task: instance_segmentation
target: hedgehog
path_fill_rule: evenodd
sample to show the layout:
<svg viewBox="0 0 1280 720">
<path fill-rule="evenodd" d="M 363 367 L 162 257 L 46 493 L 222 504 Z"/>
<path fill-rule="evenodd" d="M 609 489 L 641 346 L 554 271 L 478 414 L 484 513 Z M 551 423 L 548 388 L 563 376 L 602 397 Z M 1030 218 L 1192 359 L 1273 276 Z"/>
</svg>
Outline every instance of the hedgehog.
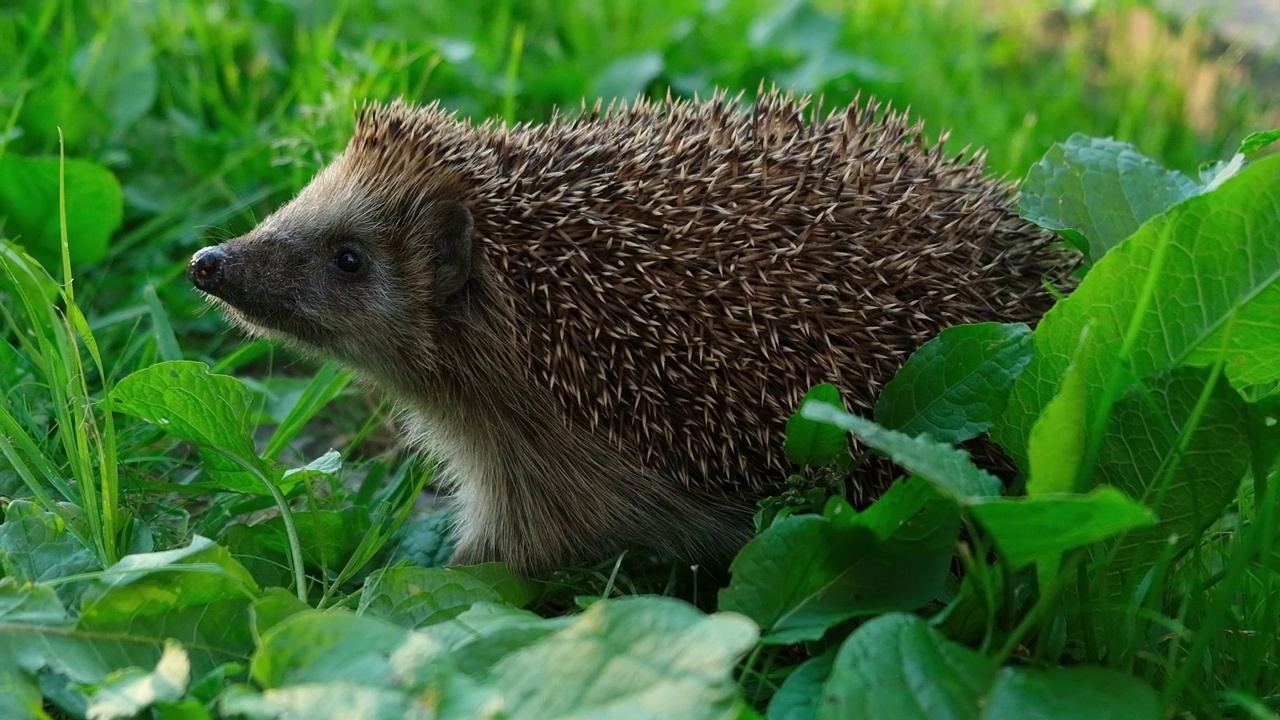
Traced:
<svg viewBox="0 0 1280 720">
<path fill-rule="evenodd" d="M 526 575 L 597 562 L 638 547 L 692 564 L 727 560 L 752 537 L 758 499 L 779 491 L 790 470 L 782 448 L 786 423 L 807 390 L 826 381 L 839 387 L 850 411 L 869 413 L 879 390 L 915 349 L 949 325 L 987 321 L 1034 323 L 1053 303 L 1053 286 L 1068 284 L 1073 267 L 1050 234 L 1013 213 L 1016 186 L 986 173 L 981 152 L 944 153 L 945 135 L 928 145 L 922 124 L 872 99 L 824 111 L 822 99 L 771 89 L 749 102 L 721 91 L 709 98 L 649 100 L 589 107 L 536 124 L 473 123 L 435 104 L 366 103 L 357 108 L 355 131 L 346 149 L 293 198 L 244 235 L 197 252 L 188 265 L 188 279 L 245 332 L 287 344 L 309 357 L 335 359 L 400 404 L 407 442 L 440 461 L 438 476 L 456 511 L 454 565 L 497 560 Z"/>
</svg>

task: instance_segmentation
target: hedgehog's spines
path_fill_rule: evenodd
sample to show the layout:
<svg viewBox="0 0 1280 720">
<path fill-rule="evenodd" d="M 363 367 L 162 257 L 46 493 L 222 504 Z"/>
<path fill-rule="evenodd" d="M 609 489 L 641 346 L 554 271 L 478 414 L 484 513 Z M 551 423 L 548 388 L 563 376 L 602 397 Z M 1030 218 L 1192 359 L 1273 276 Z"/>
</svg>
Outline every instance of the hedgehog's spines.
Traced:
<svg viewBox="0 0 1280 720">
<path fill-rule="evenodd" d="M 375 187 L 422 194 L 434 174 L 457 174 L 450 186 L 476 217 L 476 234 L 507 284 L 511 306 L 539 315 L 519 336 L 532 353 L 530 371 L 585 432 L 596 432 L 618 447 L 632 447 L 645 466 L 673 473 L 687 483 L 743 484 L 758 489 L 781 471 L 779 428 L 762 420 L 790 413 L 791 389 L 765 379 L 743 388 L 744 377 L 793 377 L 796 385 L 825 378 L 884 378 L 930 330 L 968 317 L 1025 316 L 1039 309 L 1015 307 L 1041 291 L 1014 283 L 1007 292 L 991 284 L 1008 258 L 1018 258 L 1026 273 L 1051 272 L 1051 262 L 1033 257 L 1044 236 L 1008 214 L 1009 186 L 982 176 L 983 153 L 944 153 L 948 132 L 929 145 L 919 122 L 871 97 L 828 111 L 823 99 L 761 86 L 752 109 L 734 109 L 743 97 L 718 90 L 706 101 L 677 99 L 601 102 L 541 125 L 470 124 L 436 106 L 415 110 L 396 103 L 362 110 L 350 160 Z M 693 431 L 693 417 L 722 429 L 730 420 L 742 441 L 715 441 L 726 433 Z M 587 361 L 605 344 L 615 378 Z M 854 409 L 869 409 L 869 388 L 853 386 Z M 694 466 L 671 450 L 687 445 L 699 459 Z M 718 335 L 706 335 L 697 317 L 716 324 Z M 959 275 L 947 263 L 974 262 Z M 768 473 L 743 473 L 745 467 L 772 467 Z M 752 346 L 726 353 L 726 342 Z M 733 366 L 756 362 L 736 377 Z"/>
</svg>

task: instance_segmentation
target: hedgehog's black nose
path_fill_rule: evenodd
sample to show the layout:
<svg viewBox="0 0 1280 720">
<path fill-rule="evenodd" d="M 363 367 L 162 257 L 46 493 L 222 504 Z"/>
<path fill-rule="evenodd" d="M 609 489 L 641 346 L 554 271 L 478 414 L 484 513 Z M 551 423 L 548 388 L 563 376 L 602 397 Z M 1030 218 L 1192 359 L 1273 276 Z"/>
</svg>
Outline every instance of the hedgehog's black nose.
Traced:
<svg viewBox="0 0 1280 720">
<path fill-rule="evenodd" d="M 187 274 L 190 281 L 200 290 L 214 295 L 222 284 L 225 278 L 229 255 L 219 246 L 210 246 L 197 251 L 188 265 Z"/>
</svg>

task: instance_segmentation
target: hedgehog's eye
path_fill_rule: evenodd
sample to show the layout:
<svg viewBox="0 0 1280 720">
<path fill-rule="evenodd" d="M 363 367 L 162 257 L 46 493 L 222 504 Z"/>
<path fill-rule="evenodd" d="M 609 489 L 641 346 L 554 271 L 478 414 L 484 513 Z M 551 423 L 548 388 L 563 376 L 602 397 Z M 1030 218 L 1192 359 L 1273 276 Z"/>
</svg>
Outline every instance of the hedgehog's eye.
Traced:
<svg viewBox="0 0 1280 720">
<path fill-rule="evenodd" d="M 362 267 L 362 263 L 360 255 L 354 250 L 350 248 L 342 248 L 334 258 L 334 263 L 338 270 L 347 275 L 355 275 L 359 273 Z"/>
</svg>

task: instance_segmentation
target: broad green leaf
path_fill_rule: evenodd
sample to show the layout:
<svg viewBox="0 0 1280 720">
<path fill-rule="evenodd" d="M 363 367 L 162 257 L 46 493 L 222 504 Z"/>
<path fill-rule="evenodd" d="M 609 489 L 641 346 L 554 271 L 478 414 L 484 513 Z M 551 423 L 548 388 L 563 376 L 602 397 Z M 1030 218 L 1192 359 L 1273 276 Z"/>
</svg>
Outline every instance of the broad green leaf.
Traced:
<svg viewBox="0 0 1280 720">
<path fill-rule="evenodd" d="M 834 46 L 839 38 L 839 24 L 833 14 L 809 2 L 790 2 L 776 5 L 770 12 L 763 13 L 752 22 L 747 37 L 750 46 L 759 50 L 773 50 L 796 55 L 824 54 Z"/>
<path fill-rule="evenodd" d="M 44 709 L 44 699 L 35 679 L 17 669 L 12 658 L 2 658 L 0 662 L 0 717 L 22 720 L 31 718 L 43 720 L 41 713 Z"/>
<path fill-rule="evenodd" d="M 1049 311 L 1034 332 L 1035 357 L 1015 383 L 1010 399 L 993 435 L 1025 468 L 1026 434 L 1049 400 L 1056 394 L 1068 361 L 1080 363 L 1083 381 L 1095 396 L 1115 372 L 1121 390 L 1138 380 L 1180 365 L 1208 366 L 1223 358 L 1228 379 L 1237 387 L 1267 383 L 1280 378 L 1280 271 L 1280 157 L 1269 157 L 1250 165 L 1215 191 L 1190 198 L 1148 224 L 1100 261 L 1072 294 Z M 1089 338 L 1078 354 L 1079 338 L 1087 325 Z"/>
<path fill-rule="evenodd" d="M 746 614 L 761 627 L 765 644 L 786 644 L 819 638 L 831 627 L 850 618 L 893 610 L 913 610 L 934 599 L 944 586 L 960 525 L 957 508 L 918 478 L 894 484 L 887 493 L 861 514 L 843 513 L 834 518 L 814 515 L 795 515 L 777 522 L 747 545 L 733 561 L 731 584 L 719 593 L 720 609 Z"/>
<path fill-rule="evenodd" d="M 36 674 L 41 676 L 40 690 L 49 699 L 56 693 L 58 704 L 83 707 L 89 700 L 82 691 L 87 687 L 103 682 L 111 672 L 121 668 L 155 666 L 166 639 L 132 628 L 123 633 L 119 627 L 109 630 L 78 624 L 69 617 L 52 589 L 43 585 L 20 585 L 11 578 L 2 578 L 0 582 L 0 684 L 7 684 L 17 696 L 0 700 L 0 706 L 8 710 L 30 698 Z M 3 717 L 26 717 L 30 715 L 17 714 Z"/>
<path fill-rule="evenodd" d="M 979 718 L 978 703 L 995 679 L 997 669 L 982 655 L 948 641 L 924 621 L 914 616 L 892 613 L 870 620 L 846 639 L 839 649 L 829 677 L 824 686 L 818 720 L 842 720 L 849 718 L 906 720 Z M 928 682 L 913 682 L 913 678 L 929 678 Z"/>
<path fill-rule="evenodd" d="M 1250 464 L 1249 413 L 1239 395 L 1220 379 L 1206 398 L 1203 393 L 1210 374 L 1200 369 L 1182 368 L 1147 380 L 1145 388 L 1135 388 L 1117 403 L 1101 448 L 1097 476 L 1099 482 L 1115 486 L 1150 507 L 1161 520 L 1155 528 L 1130 532 L 1124 543 L 1142 558 L 1153 557 L 1172 534 L 1185 541 L 1194 541 L 1232 502 Z M 1112 568 L 1118 576 L 1128 571 L 1127 563 Z M 1199 412 L 1194 432 L 1183 438 Z M 1185 441 L 1185 453 L 1177 450 Z"/>
<path fill-rule="evenodd" d="M 257 588 L 251 576 L 225 549 L 197 535 L 187 547 L 160 552 L 125 556 L 91 583 L 82 596 L 78 629 L 86 632 L 127 634 L 131 642 L 145 643 L 153 649 L 154 656 L 147 663 L 133 663 L 145 667 L 153 666 L 166 639 L 177 639 L 185 645 L 196 673 L 204 673 L 223 663 L 247 659 L 253 644 L 249 629 L 249 605 Z"/>
<path fill-rule="evenodd" d="M 324 612 L 308 610 L 290 616 L 265 631 L 250 666 L 251 675 L 263 688 L 270 689 L 314 683 L 348 682 L 371 687 L 383 687 L 394 681 L 396 675 L 390 657 L 408 643 L 426 643 L 427 648 L 443 652 L 445 646 L 388 621 L 338 610 Z"/>
<path fill-rule="evenodd" d="M 453 511 L 450 507 L 432 511 L 421 517 L 406 522 L 393 537 L 391 555 L 388 562 L 407 561 L 423 567 L 435 567 L 442 566 L 448 561 L 456 544 L 456 539 L 452 533 Z"/>
<path fill-rule="evenodd" d="M 823 692 L 819 720 L 843 720 L 850 717 L 868 720 L 1007 720 L 1031 718 L 1042 720 L 1155 720 L 1161 716 L 1157 695 L 1137 680 L 1115 671 L 1092 668 L 1075 668 L 1040 671 L 996 667 L 987 657 L 949 641 L 919 617 L 897 613 L 881 616 L 863 625 L 842 644 Z"/>
<path fill-rule="evenodd" d="M 1075 492 L 1077 477 L 1084 456 L 1087 430 L 1088 392 L 1077 366 L 1072 365 L 1066 372 L 1061 388 L 1033 425 L 1028 443 L 1030 471 L 1026 490 L 1028 495 Z"/>
<path fill-rule="evenodd" d="M 1031 168 L 1021 190 L 1019 211 L 1022 216 L 1048 229 L 1064 232 L 1092 263 L 1098 262 L 1107 252 L 1133 233 L 1145 222 L 1179 202 L 1200 193 L 1202 186 L 1182 173 L 1165 169 L 1129 144 L 1109 139 L 1091 138 L 1078 133 L 1051 148 L 1041 160 Z"/>
<path fill-rule="evenodd" d="M 487 679 L 500 691 L 509 716 L 529 720 L 585 720 L 623 715 L 632 718 L 679 718 L 692 720 L 736 718 L 740 704 L 733 670 L 757 639 L 757 629 L 748 619 L 732 614 L 706 615 L 686 603 L 670 598 L 643 596 L 596 602 L 562 629 L 497 661 Z"/>
<path fill-rule="evenodd" d="M 66 639 L 65 634 L 73 623 L 51 587 L 17 581 L 7 577 L 0 579 L 0 713 L 1 718 L 39 718 L 35 711 L 43 705 L 42 694 L 36 682 L 37 672 L 58 664 L 60 651 L 75 644 Z M 76 677 L 80 680 L 95 680 L 106 674 L 106 669 L 99 665 Z"/>
<path fill-rule="evenodd" d="M 360 597 L 358 613 L 382 618 L 408 628 L 419 628 L 454 618 L 477 602 L 501 600 L 499 593 L 487 584 L 468 574 L 445 568 L 395 567 L 375 571 L 367 580 Z"/>
<path fill-rule="evenodd" d="M 215 448 L 236 456 L 257 457 L 251 442 L 253 394 L 243 383 L 229 376 L 212 374 L 204 363 L 189 361 L 171 361 L 158 363 L 133 373 L 120 381 L 111 394 L 113 409 L 148 421 L 159 426 L 170 434 L 206 447 Z"/>
<path fill-rule="evenodd" d="M 334 569 L 346 562 L 370 527 L 369 510 L 361 507 L 350 507 L 340 510 L 303 509 L 294 513 L 294 523 L 301 547 L 303 562 L 312 567 Z M 289 539 L 285 524 L 279 514 L 251 525 L 237 523 L 230 526 L 223 532 L 222 541 L 239 554 L 249 552 L 257 554 L 259 559 L 286 564 L 290 550 Z"/>
<path fill-rule="evenodd" d="M 235 700 L 256 713 L 289 697 L 288 706 L 311 707 L 310 693 L 339 684 L 346 689 L 373 688 L 380 702 L 407 690 L 431 707 L 439 718 L 474 718 L 482 707 L 518 718 L 597 718 L 628 712 L 630 717 L 732 718 L 740 705 L 732 671 L 757 638 L 756 628 L 747 619 L 727 613 L 708 616 L 682 601 L 654 596 L 600 601 L 576 617 L 545 621 L 528 612 L 482 604 L 452 619 L 416 633 L 370 617 L 339 611 L 303 611 L 269 629 L 252 664 L 252 675 L 267 691 L 260 696 L 235 692 Z M 473 673 L 468 676 L 454 666 L 454 652 Z M 318 717 L 332 717 L 325 708 L 314 706 Z M 546 625 L 552 632 L 540 632 L 537 625 Z"/>
<path fill-rule="evenodd" d="M 1088 392 L 1078 363 L 1067 368 L 1061 388 L 1032 426 L 1028 447 L 1030 469 L 1025 492 L 1032 496 L 1056 493 L 1074 493 L 1081 489 L 1076 487 L 1084 461 L 1088 432 Z M 1036 571 L 1039 588 L 1047 588 L 1058 574 L 1062 553 L 1046 553 L 1036 559 Z"/>
<path fill-rule="evenodd" d="M 289 591 L 282 587 L 270 587 L 265 589 L 261 595 L 253 600 L 250 607 L 251 627 L 256 641 L 260 641 L 261 637 L 271 628 L 291 616 L 311 609 L 309 605 L 300 600 L 295 593 Z"/>
<path fill-rule="evenodd" d="M 649 51 L 618 58 L 602 69 L 596 78 L 589 96 L 602 99 L 606 104 L 613 99 L 629 102 L 642 95 L 651 83 L 662 73 L 665 63 L 661 53 L 654 51 Z"/>
<path fill-rule="evenodd" d="M 242 687 L 236 687 L 222 696 L 219 708 L 223 715 L 229 717 L 243 717 L 255 720 L 305 719 L 310 720 L 404 720 L 408 718 L 437 718 L 430 708 L 404 691 L 335 679 L 329 682 L 296 684 L 286 687 L 269 689 L 259 694 Z"/>
<path fill-rule="evenodd" d="M 39 81 L 31 83 L 21 106 L 18 125 L 30 139 L 32 147 L 57 148 L 62 136 L 67 148 L 83 147 L 93 138 L 100 137 L 106 129 L 107 121 L 93 104 L 86 101 L 85 95 L 68 68 L 60 68 L 50 65 Z"/>
<path fill-rule="evenodd" d="M 293 513 L 298 545 L 298 554 L 304 567 L 327 574 L 335 572 L 351 560 L 362 539 L 370 530 L 369 510 L 363 507 L 348 507 L 340 511 L 304 509 Z M 282 585 L 289 586 L 296 582 L 292 569 L 294 561 L 293 548 L 284 518 L 274 513 L 254 525 L 238 523 L 227 526 L 218 536 L 218 541 L 235 555 L 261 586 Z"/>
<path fill-rule="evenodd" d="M 827 404 L 806 402 L 799 414 L 807 419 L 831 424 L 852 433 L 866 445 L 890 457 L 894 462 L 926 480 L 941 492 L 961 502 L 974 498 L 1000 495 L 1001 483 L 997 478 L 974 465 L 967 452 L 926 437 L 912 437 L 900 432 L 889 430 L 861 417 L 841 411 Z"/>
<path fill-rule="evenodd" d="M 1280 128 L 1267 131 L 1255 132 L 1246 136 L 1242 141 L 1238 151 L 1239 154 L 1247 156 L 1254 154 L 1266 148 L 1272 144 L 1280 140 Z"/>
<path fill-rule="evenodd" d="M 1267 477 L 1273 472 L 1277 460 L 1280 456 L 1280 395 L 1275 395 L 1256 403 L 1250 403 L 1247 407 L 1250 417 L 1251 462 L 1250 467 L 1254 478 Z"/>
<path fill-rule="evenodd" d="M 798 411 L 787 421 L 784 449 L 789 460 L 795 464 L 809 466 L 822 466 L 838 461 L 850 459 L 848 438 L 842 430 L 829 424 L 806 419 Z M 801 407 L 811 402 L 824 403 L 843 411 L 844 406 L 837 388 L 829 383 L 823 383 L 810 389 L 801 401 Z"/>
<path fill-rule="evenodd" d="M 56 275 L 61 265 L 61 226 L 59 206 L 59 158 L 28 158 L 6 153 L 0 159 L 0 224 L 5 234 L 21 243 L 33 257 Z M 97 262 L 105 257 L 109 240 L 123 220 L 123 195 L 118 179 L 105 168 L 85 160 L 67 159 L 65 163 L 65 180 L 68 242 L 71 260 L 76 264 Z"/>
<path fill-rule="evenodd" d="M 1024 720 L 1029 717 L 1057 720 L 1139 720 L 1161 718 L 1158 699 L 1152 689 L 1134 678 L 1114 670 L 1092 667 L 1073 667 L 1042 671 L 1007 668 L 1001 669 L 999 677 L 986 700 L 982 720 Z"/>
<path fill-rule="evenodd" d="M 538 597 L 539 589 L 534 582 L 511 571 L 508 566 L 500 562 L 488 562 L 478 564 L 453 567 L 454 571 L 471 576 L 498 592 L 503 601 L 515 607 L 523 607 L 534 601 Z"/>
<path fill-rule="evenodd" d="M 93 693 L 88 708 L 86 716 L 92 720 L 120 720 L 135 717 L 157 703 L 173 703 L 179 701 L 185 693 L 191 677 L 191 665 L 186 653 L 179 644 L 171 642 L 166 644 L 162 654 L 153 671 L 145 671 L 139 668 L 130 668 L 114 675 Z"/>
<path fill-rule="evenodd" d="M 69 626 L 73 622 L 68 616 L 66 610 L 51 587 L 47 585 L 30 583 L 9 577 L 0 578 L 0 624 L 4 625 L 6 630 L 11 630 L 13 625 L 34 624 L 61 627 Z"/>
<path fill-rule="evenodd" d="M 885 387 L 875 407 L 874 421 L 887 428 L 913 436 L 925 433 L 939 442 L 959 443 L 976 437 L 990 428 L 1003 409 L 1008 392 L 1014 381 L 1031 358 L 1031 329 L 1025 324 L 980 323 L 947 328 L 916 351 Z"/>
<path fill-rule="evenodd" d="M 110 25 L 107 31 L 94 33 L 90 42 L 73 57 L 72 64 L 77 76 L 78 85 L 110 121 L 113 134 L 123 131 L 148 112 L 155 100 L 159 85 L 153 50 L 149 35 L 140 27 L 131 13 L 108 14 Z"/>
<path fill-rule="evenodd" d="M 1105 539 L 1135 528 L 1155 525 L 1157 519 L 1154 513 L 1115 488 L 1103 486 L 1082 495 L 1048 494 L 1016 498 L 990 498 L 973 503 L 969 507 L 974 516 L 991 535 L 1001 553 L 1015 569 L 1040 558 L 1055 556 L 1065 551 Z"/>
<path fill-rule="evenodd" d="M 243 383 L 229 376 L 212 374 L 204 363 L 186 361 L 158 363 L 127 376 L 118 383 L 110 395 L 111 409 L 154 423 L 171 435 L 194 443 L 199 447 L 205 470 L 227 490 L 252 494 L 262 494 L 267 490 L 251 467 L 272 478 L 274 474 L 269 464 L 258 456 L 252 441 L 253 395 Z M 287 491 L 294 481 L 282 482 L 282 490 Z"/>
<path fill-rule="evenodd" d="M 39 582 L 101 569 L 96 557 L 68 531 L 63 519 L 55 513 L 42 510 L 34 503 L 24 500 L 13 500 L 4 510 L 4 521 L 0 526 L 0 566 L 5 574 L 25 582 Z"/>
<path fill-rule="evenodd" d="M 767 710 L 767 720 L 815 720 L 820 709 L 822 698 L 822 689 L 831 671 L 836 655 L 835 651 L 828 651 L 820 655 L 810 658 L 794 669 L 770 701 Z"/>
<path fill-rule="evenodd" d="M 454 618 L 425 627 L 420 632 L 447 645 L 449 659 L 459 670 L 479 677 L 501 658 L 540 639 L 573 621 L 573 616 L 544 618 L 532 612 L 489 602 L 478 602 Z"/>
</svg>

